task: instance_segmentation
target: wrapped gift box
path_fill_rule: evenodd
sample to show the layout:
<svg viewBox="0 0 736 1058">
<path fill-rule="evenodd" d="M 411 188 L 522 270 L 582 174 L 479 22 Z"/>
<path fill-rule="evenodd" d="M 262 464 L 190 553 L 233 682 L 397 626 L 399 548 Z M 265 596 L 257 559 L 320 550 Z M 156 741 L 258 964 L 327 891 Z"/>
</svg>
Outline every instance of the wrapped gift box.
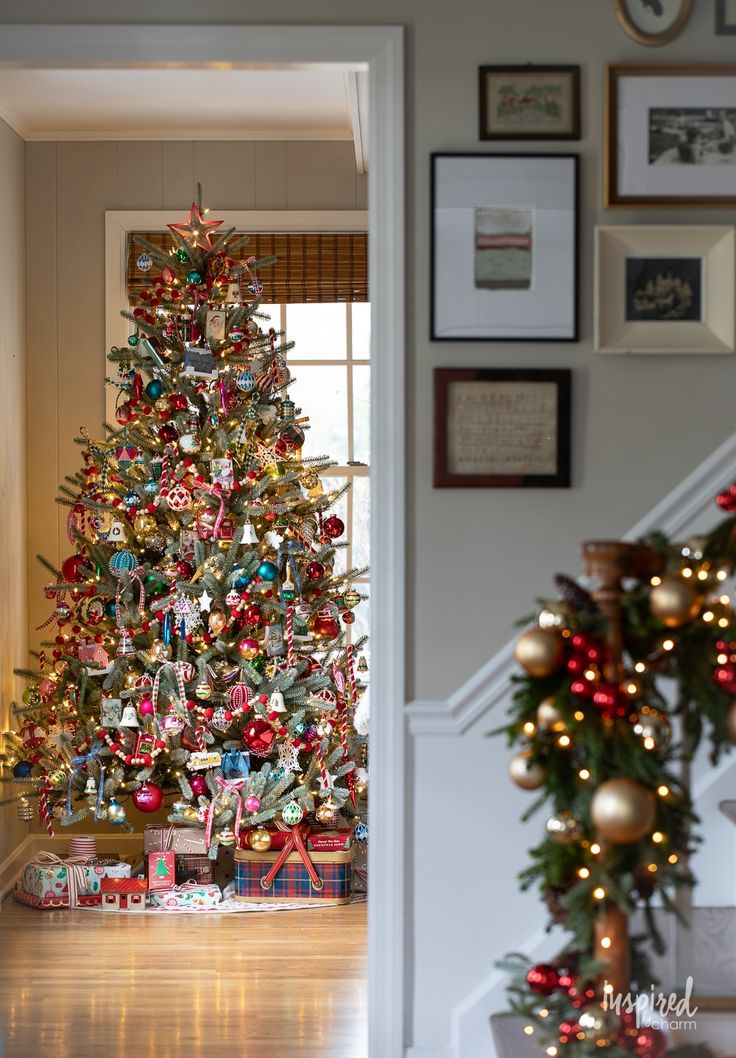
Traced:
<svg viewBox="0 0 736 1058">
<path fill-rule="evenodd" d="M 171 890 L 176 882 L 175 853 L 171 850 L 158 850 L 147 854 L 147 866 L 148 888 L 150 892 Z"/>
<path fill-rule="evenodd" d="M 316 901 L 340 904 L 349 902 L 351 894 L 353 850 L 326 852 L 308 852 L 309 858 L 318 878 L 320 888 L 315 885 L 299 852 L 290 852 L 267 890 L 262 886 L 281 854 L 278 850 L 262 853 L 239 849 L 235 853 L 235 899 L 246 902 L 289 901 L 307 902 Z"/>
<path fill-rule="evenodd" d="M 352 836 L 349 828 L 336 830 L 312 830 L 307 833 L 306 846 L 308 850 L 318 852 L 347 851 L 352 847 Z M 275 828 L 265 827 L 271 837 L 271 845 L 269 851 L 279 851 L 283 849 L 290 836 L 290 831 L 285 831 Z M 250 851 L 249 839 L 250 829 L 240 831 L 238 843 L 241 849 Z"/>
<path fill-rule="evenodd" d="M 189 909 L 201 910 L 214 907 L 221 902 L 222 894 L 219 886 L 212 884 L 185 883 L 163 892 L 150 892 L 148 898 L 150 906 L 155 907 Z"/>
<path fill-rule="evenodd" d="M 193 881 L 200 883 L 211 884 L 215 882 L 215 861 L 210 859 L 206 855 L 192 854 L 176 854 L 176 883 L 182 883 Z"/>
<path fill-rule="evenodd" d="M 103 868 L 104 876 L 110 878 L 129 878 L 131 875 L 131 866 L 129 863 L 120 861 L 107 862 L 99 857 L 97 861 Z"/>
<path fill-rule="evenodd" d="M 100 903 L 101 880 L 105 875 L 105 868 L 97 862 L 60 858 L 51 853 L 40 852 L 35 860 L 25 865 L 19 892 L 33 899 L 20 901 L 39 907 L 66 907 L 86 903 Z"/>
<path fill-rule="evenodd" d="M 144 853 L 171 850 L 178 854 L 197 854 L 206 855 L 207 847 L 204 828 L 181 827 L 170 824 L 149 824 L 144 827 Z"/>
</svg>

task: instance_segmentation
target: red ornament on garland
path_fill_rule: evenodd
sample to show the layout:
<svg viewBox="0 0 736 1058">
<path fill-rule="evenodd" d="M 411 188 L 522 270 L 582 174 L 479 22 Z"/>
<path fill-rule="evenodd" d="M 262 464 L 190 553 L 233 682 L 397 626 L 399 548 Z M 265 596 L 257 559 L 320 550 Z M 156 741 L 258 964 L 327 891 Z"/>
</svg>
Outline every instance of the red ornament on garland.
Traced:
<svg viewBox="0 0 736 1058">
<path fill-rule="evenodd" d="M 658 1028 L 647 1026 L 639 1029 L 632 1042 L 633 1053 L 641 1058 L 665 1058 L 668 1048 L 667 1040 L 663 1033 Z"/>
<path fill-rule="evenodd" d="M 331 539 L 335 539 L 342 535 L 345 530 L 345 526 L 343 522 L 339 517 L 333 515 L 324 520 L 323 526 L 323 530 L 326 536 Z"/>
<path fill-rule="evenodd" d="M 164 800 L 164 794 L 162 788 L 155 783 L 145 782 L 133 792 L 132 797 L 133 804 L 139 811 L 149 813 L 158 811 L 162 807 Z"/>
<path fill-rule="evenodd" d="M 713 674 L 713 679 L 717 687 L 726 694 L 731 695 L 736 694 L 736 665 L 730 661 L 716 667 Z"/>
<path fill-rule="evenodd" d="M 557 970 L 554 966 L 547 964 L 538 964 L 531 967 L 527 973 L 526 978 L 527 983 L 532 990 L 542 995 L 549 996 L 559 985 L 559 975 Z"/>
<path fill-rule="evenodd" d="M 612 684 L 601 683 L 596 688 L 593 694 L 593 703 L 604 718 L 625 717 L 628 712 L 628 708 L 623 699 L 618 687 Z"/>
<path fill-rule="evenodd" d="M 194 796 L 206 795 L 208 792 L 208 788 L 204 776 L 200 774 L 193 774 L 189 779 L 189 784 Z"/>
<path fill-rule="evenodd" d="M 85 579 L 84 575 L 79 572 L 79 568 L 86 565 L 86 561 L 82 556 L 74 554 L 64 561 L 61 566 L 62 580 L 67 583 L 82 583 Z"/>
<path fill-rule="evenodd" d="M 247 725 L 243 732 L 243 742 L 249 751 L 260 757 L 266 757 L 271 753 L 276 739 L 276 733 L 268 722 L 260 718 L 256 718 Z"/>
<path fill-rule="evenodd" d="M 736 510 L 736 483 L 728 489 L 721 492 L 716 498 L 717 505 L 723 510 L 729 513 Z"/>
<path fill-rule="evenodd" d="M 317 581 L 323 578 L 325 574 L 325 566 L 320 562 L 316 561 L 312 561 L 308 563 L 306 570 L 307 576 L 310 581 Z"/>
</svg>

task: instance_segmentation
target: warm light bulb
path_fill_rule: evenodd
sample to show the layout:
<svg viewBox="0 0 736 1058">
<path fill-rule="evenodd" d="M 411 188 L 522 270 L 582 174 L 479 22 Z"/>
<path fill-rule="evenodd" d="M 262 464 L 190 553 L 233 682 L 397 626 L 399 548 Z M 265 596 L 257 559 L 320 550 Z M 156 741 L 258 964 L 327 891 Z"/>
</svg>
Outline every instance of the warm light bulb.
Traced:
<svg viewBox="0 0 736 1058">
<path fill-rule="evenodd" d="M 611 948 L 612 944 L 611 938 L 607 936 L 603 936 L 600 941 L 600 945 L 602 948 L 607 950 Z"/>
<path fill-rule="evenodd" d="M 590 773 L 588 769 L 584 768 L 578 772 L 580 780 L 586 781 L 590 779 Z"/>
<path fill-rule="evenodd" d="M 721 628 L 727 628 L 729 624 L 729 620 L 725 617 L 721 617 L 718 621 L 718 626 Z"/>
<path fill-rule="evenodd" d="M 686 579 L 690 578 L 692 575 L 692 569 L 688 567 L 684 567 L 681 572 L 682 577 Z"/>
<path fill-rule="evenodd" d="M 721 653 L 717 655 L 717 663 L 722 665 L 727 663 L 730 657 L 726 654 Z"/>
<path fill-rule="evenodd" d="M 671 854 L 668 859 L 668 862 L 673 865 L 679 862 L 679 857 L 675 854 Z"/>
<path fill-rule="evenodd" d="M 719 599 L 719 601 L 722 605 L 727 606 L 730 604 L 730 600 L 729 596 L 724 594 Z"/>
<path fill-rule="evenodd" d="M 718 580 L 721 581 L 726 580 L 728 575 L 727 571 L 723 569 L 719 569 L 716 575 Z"/>
<path fill-rule="evenodd" d="M 582 880 L 586 880 L 590 876 L 590 872 L 587 867 L 583 867 L 578 870 L 578 875 Z"/>
<path fill-rule="evenodd" d="M 601 900 L 605 899 L 606 893 L 605 889 L 602 887 L 598 887 L 594 889 L 592 895 L 597 900 Z"/>
<path fill-rule="evenodd" d="M 587 669 L 584 673 L 585 678 L 589 681 L 594 681 L 597 677 L 596 671 L 592 669 Z"/>
<path fill-rule="evenodd" d="M 642 673 L 646 671 L 646 663 L 639 661 L 634 666 L 635 671 L 638 673 Z"/>
<path fill-rule="evenodd" d="M 600 854 L 601 848 L 598 843 L 593 843 L 590 847 L 591 854 L 596 855 Z"/>
<path fill-rule="evenodd" d="M 535 726 L 531 721 L 527 721 L 523 726 L 523 732 L 528 735 L 533 735 L 536 729 Z"/>
<path fill-rule="evenodd" d="M 524 1026 L 524 1033 L 528 1036 L 532 1036 L 534 1033 L 534 1027 L 531 1025 L 528 1025 Z"/>
<path fill-rule="evenodd" d="M 575 720 L 580 722 L 580 721 L 584 720 L 585 714 L 580 710 L 576 710 L 574 714 L 574 718 Z"/>
<path fill-rule="evenodd" d="M 643 743 L 645 748 L 648 750 L 652 750 L 656 748 L 656 743 L 654 738 L 648 736 L 645 738 Z"/>
<path fill-rule="evenodd" d="M 549 1010 L 545 1008 L 542 1008 L 538 1013 L 539 1017 L 543 1019 L 547 1018 L 549 1015 Z"/>
<path fill-rule="evenodd" d="M 558 1053 L 558 1049 L 555 1045 L 551 1045 L 546 1048 L 546 1054 L 552 1058 L 556 1058 Z"/>
<path fill-rule="evenodd" d="M 648 871 L 652 873 L 656 873 L 658 870 L 658 866 L 654 863 L 650 863 L 648 866 Z"/>
<path fill-rule="evenodd" d="M 666 651 L 671 651 L 674 647 L 674 641 L 670 639 L 665 639 L 662 644 L 662 649 Z"/>
<path fill-rule="evenodd" d="M 562 734 L 558 739 L 558 745 L 563 748 L 569 747 L 571 743 L 571 738 L 566 734 Z"/>
<path fill-rule="evenodd" d="M 657 831 L 652 834 L 652 841 L 656 844 L 661 844 L 664 840 L 664 834 Z"/>
<path fill-rule="evenodd" d="M 712 611 L 708 610 L 702 614 L 702 619 L 705 623 L 709 623 L 713 620 L 715 615 Z"/>
<path fill-rule="evenodd" d="M 707 580 L 708 576 L 708 570 L 700 569 L 697 574 L 697 579 L 703 581 Z"/>
<path fill-rule="evenodd" d="M 669 787 L 663 784 L 659 786 L 657 792 L 660 797 L 665 798 L 669 795 L 670 792 Z"/>
</svg>

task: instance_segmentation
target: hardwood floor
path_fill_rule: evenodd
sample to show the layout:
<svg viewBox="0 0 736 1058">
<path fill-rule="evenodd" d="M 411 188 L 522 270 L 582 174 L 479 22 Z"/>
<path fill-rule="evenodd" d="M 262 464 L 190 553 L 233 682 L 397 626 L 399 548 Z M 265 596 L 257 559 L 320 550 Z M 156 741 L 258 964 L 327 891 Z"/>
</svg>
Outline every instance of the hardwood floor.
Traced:
<svg viewBox="0 0 736 1058">
<path fill-rule="evenodd" d="M 364 1058 L 366 1054 L 366 905 L 356 905 L 290 912 L 202 916 L 106 915 L 82 911 L 35 911 L 7 899 L 1 910 L 0 1057 L 5 1058 L 294 1058 Z"/>
</svg>

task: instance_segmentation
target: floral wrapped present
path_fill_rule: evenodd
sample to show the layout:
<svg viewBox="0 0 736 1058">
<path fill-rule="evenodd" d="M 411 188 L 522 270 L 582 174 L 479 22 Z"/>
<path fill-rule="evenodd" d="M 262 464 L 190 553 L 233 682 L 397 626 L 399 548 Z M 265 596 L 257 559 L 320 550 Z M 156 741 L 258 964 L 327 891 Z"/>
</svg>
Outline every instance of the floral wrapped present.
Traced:
<svg viewBox="0 0 736 1058">
<path fill-rule="evenodd" d="M 150 906 L 171 909 L 182 909 L 203 910 L 214 907 L 221 902 L 222 894 L 219 886 L 212 884 L 202 884 L 194 882 L 188 882 L 176 886 L 164 892 L 150 892 L 148 898 Z"/>
<path fill-rule="evenodd" d="M 308 827 L 299 825 L 292 828 L 282 849 L 264 852 L 240 849 L 235 852 L 235 899 L 246 902 L 281 901 L 348 903 L 351 895 L 353 850 L 348 841 L 348 848 L 337 851 L 312 851 L 307 848 Z"/>
<path fill-rule="evenodd" d="M 101 883 L 106 868 L 96 862 L 75 857 L 61 858 L 50 852 L 39 852 L 35 860 L 26 864 L 20 886 L 15 892 L 16 898 L 21 902 L 40 908 L 74 907 L 101 903 Z"/>
<path fill-rule="evenodd" d="M 210 859 L 206 855 L 192 854 L 176 854 L 176 883 L 184 883 L 190 881 L 195 881 L 199 883 L 215 883 L 215 861 Z"/>
<path fill-rule="evenodd" d="M 144 827 L 144 853 L 171 850 L 178 854 L 197 854 L 206 855 L 207 849 L 205 832 L 203 828 L 175 826 L 171 824 L 149 824 Z"/>
</svg>

